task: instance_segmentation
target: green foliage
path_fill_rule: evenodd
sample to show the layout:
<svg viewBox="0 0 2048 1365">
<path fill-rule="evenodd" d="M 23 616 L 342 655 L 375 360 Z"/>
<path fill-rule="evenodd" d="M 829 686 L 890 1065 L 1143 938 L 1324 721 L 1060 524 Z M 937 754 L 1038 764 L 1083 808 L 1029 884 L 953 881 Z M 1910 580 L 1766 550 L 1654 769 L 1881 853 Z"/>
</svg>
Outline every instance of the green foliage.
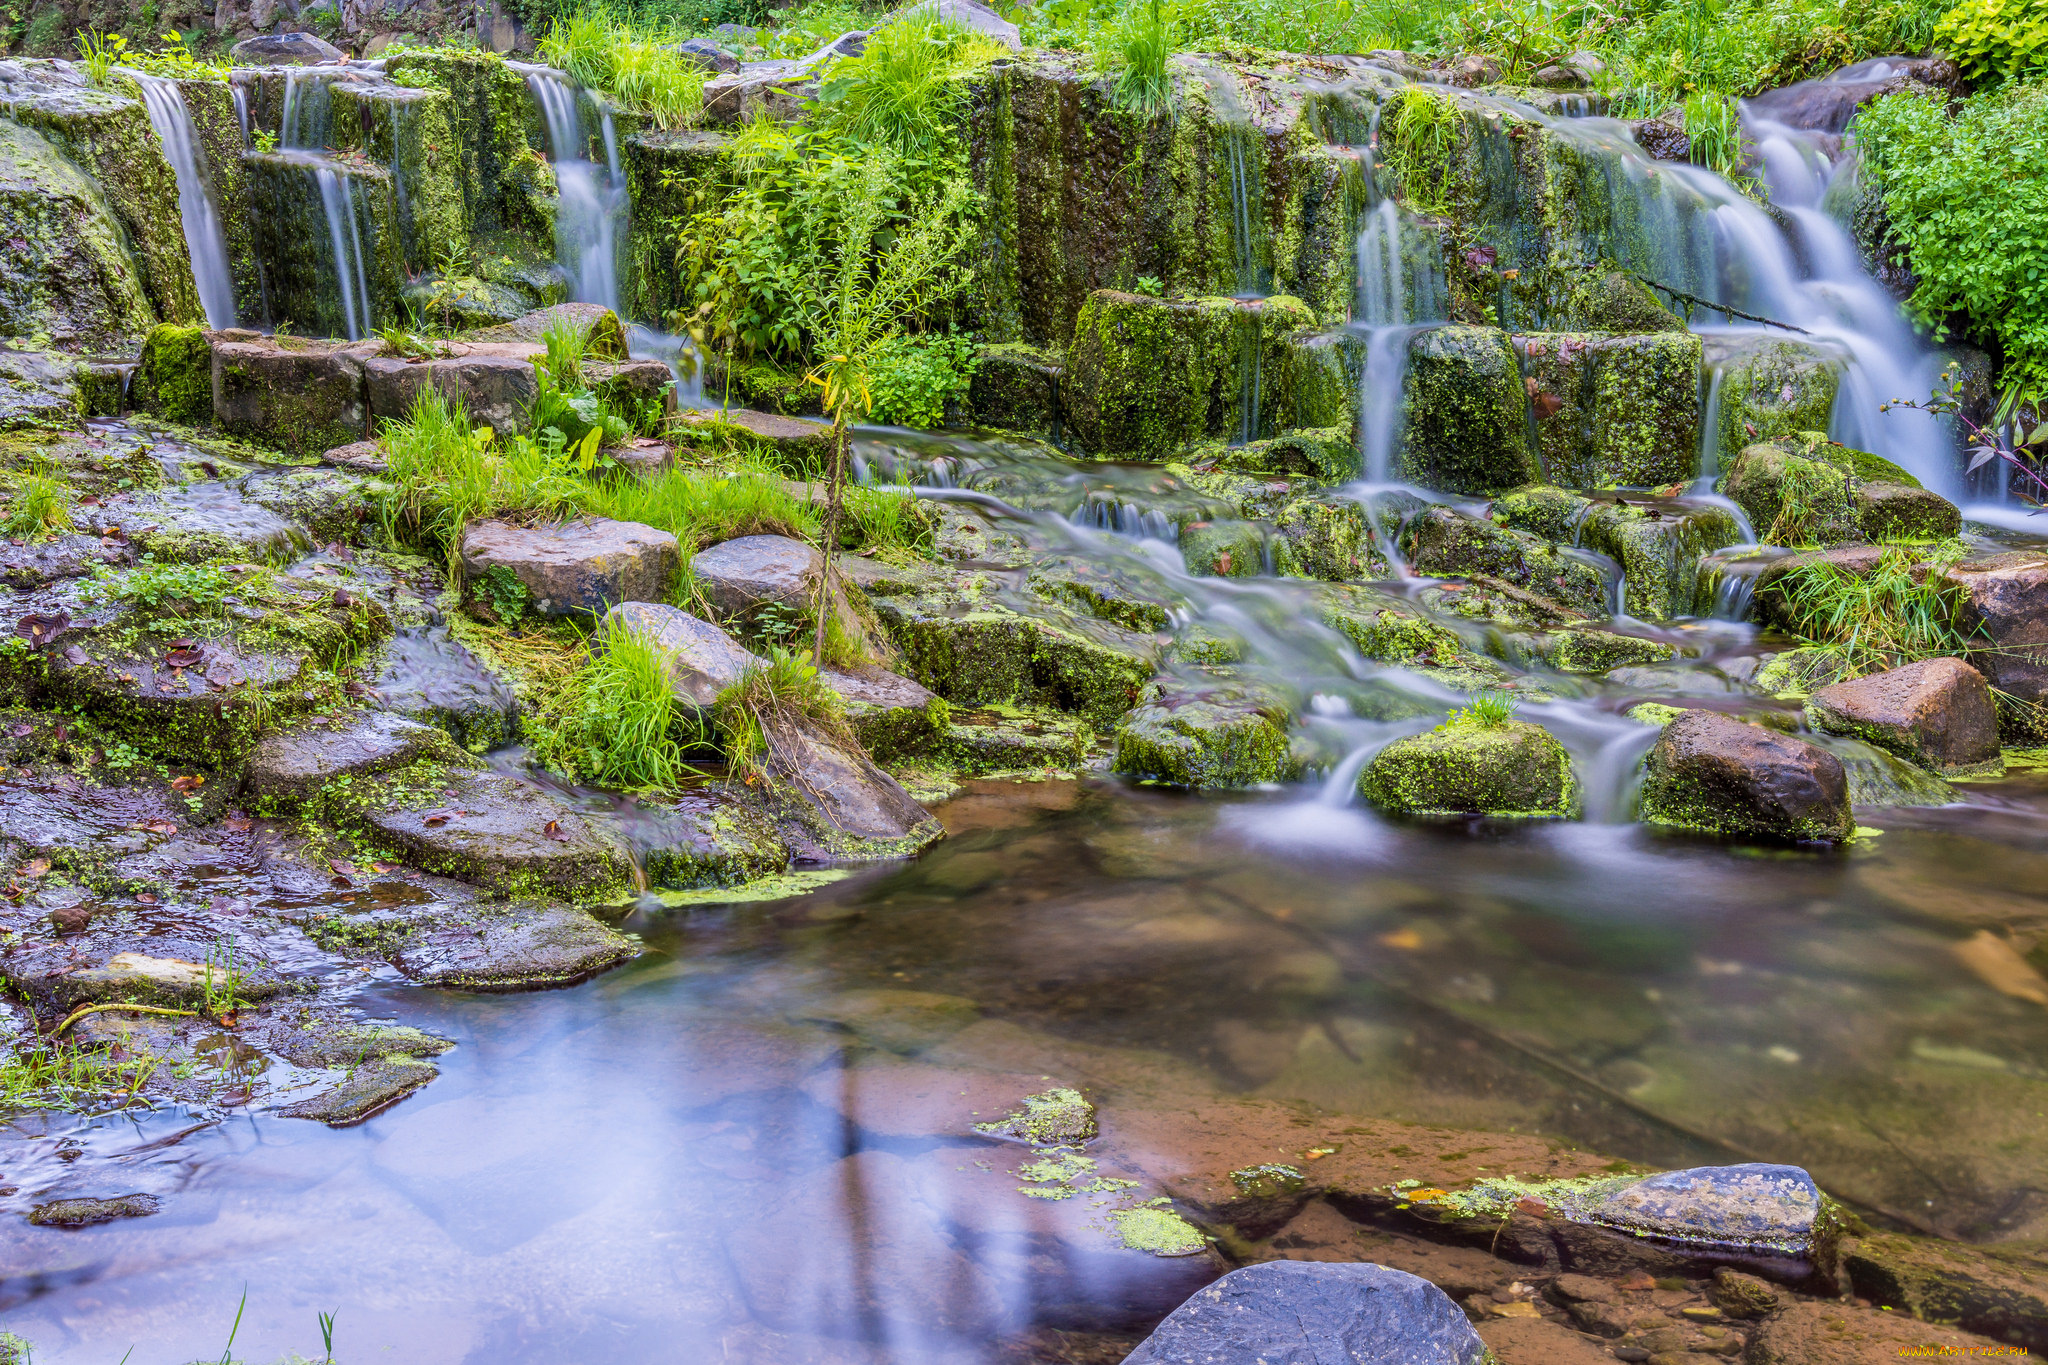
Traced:
<svg viewBox="0 0 2048 1365">
<path fill-rule="evenodd" d="M 1687 95 L 1682 104 L 1683 125 L 1690 141 L 1690 159 L 1695 163 L 1725 174 L 1731 171 L 1741 154 L 1741 135 L 1739 114 L 1734 100 L 1717 92 L 1702 90 Z"/>
<path fill-rule="evenodd" d="M 893 550 L 926 556 L 934 554 L 935 520 L 925 503 L 906 491 L 850 485 L 845 489 L 846 509 L 852 524 L 841 531 L 842 544 L 851 538 L 850 548 L 883 551 Z"/>
<path fill-rule="evenodd" d="M 761 467 L 744 468 L 729 474 L 672 467 L 649 479 L 626 477 L 581 483 L 572 494 L 579 510 L 601 517 L 643 523 L 674 534 L 687 548 L 699 548 L 741 535 L 777 534 L 815 542 L 819 527 L 817 511 L 809 502 L 791 494 L 781 473 Z"/>
<path fill-rule="evenodd" d="M 1165 295 L 1164 282 L 1158 276 L 1139 276 L 1134 285 L 1134 292 L 1139 294 L 1162 299 Z"/>
<path fill-rule="evenodd" d="M 578 468 L 589 471 L 600 446 L 621 442 L 633 433 L 634 421 L 613 411 L 588 384 L 584 368 L 591 342 L 589 329 L 569 317 L 556 317 L 541 334 L 545 355 L 533 358 L 537 389 L 528 414 L 529 427 L 558 450 L 575 449 Z"/>
<path fill-rule="evenodd" d="M 1174 49 L 1174 24 L 1159 0 L 1150 0 L 1146 5 L 1130 4 L 1113 23 L 1105 27 L 1104 40 L 1094 49 L 1097 69 L 1116 76 L 1111 100 L 1116 107 L 1150 119 L 1162 113 L 1172 104 L 1173 86 L 1166 64 Z"/>
<path fill-rule="evenodd" d="M 841 738 L 848 737 L 842 699 L 825 684 L 817 668 L 799 654 L 775 647 L 762 665 L 748 668 L 719 694 L 712 710 L 720 743 L 734 772 L 749 781 L 762 777 L 773 734 L 801 718 Z"/>
<path fill-rule="evenodd" d="M 417 336 L 394 324 L 389 324 L 376 329 L 376 334 L 383 344 L 384 354 L 414 360 L 430 360 L 445 353 L 445 348 L 427 339 Z"/>
<path fill-rule="evenodd" d="M 1935 42 L 1973 82 L 1990 83 L 2039 73 L 2048 67 L 2048 0 L 1966 0 L 1942 16 L 1935 30 Z"/>
<path fill-rule="evenodd" d="M 960 24 L 938 18 L 934 9 L 913 13 L 872 31 L 861 54 L 836 62 L 820 88 L 819 127 L 863 147 L 886 147 L 901 153 L 929 153 L 943 148 L 952 138 L 967 94 L 966 79 L 1009 51 L 1005 46 Z"/>
<path fill-rule="evenodd" d="M 266 154 L 274 153 L 278 146 L 278 135 L 267 130 L 257 129 L 252 134 L 254 150 L 261 154 Z"/>
<path fill-rule="evenodd" d="M 694 710 L 677 700 L 663 650 L 613 618 L 591 640 L 584 662 L 567 685 L 551 690 L 541 704 L 541 724 L 535 726 L 534 756 L 539 762 L 584 782 L 622 790 L 673 790 L 694 772 L 685 761 L 685 744 L 701 740 L 701 725 Z"/>
<path fill-rule="evenodd" d="M 110 1050 L 68 1047 L 60 1042 L 34 1044 L 0 1055 L 0 1113 L 30 1109 L 95 1110 L 132 1099 L 153 1074 L 161 1059 L 148 1053 L 117 1061 Z"/>
<path fill-rule="evenodd" d="M 604 91 L 626 110 L 646 115 L 659 129 L 683 128 L 702 108 L 706 69 L 673 48 L 680 35 L 636 22 L 630 7 L 592 3 L 556 23 L 541 42 L 541 57 L 587 87 Z"/>
<path fill-rule="evenodd" d="M 241 996 L 245 976 L 236 965 L 237 943 L 231 935 L 218 938 L 205 959 L 202 987 L 205 1015 L 218 1020 L 228 1018 L 249 1002 Z"/>
<path fill-rule="evenodd" d="M 1973 332 L 2003 349 L 2005 381 L 2036 393 L 2048 388 L 2048 222 L 2040 208 L 2048 199 L 2048 84 L 2022 84 L 1967 100 L 1953 117 L 1939 101 L 1910 94 L 1889 95 L 1865 109 L 1857 124 L 1869 189 L 1883 196 L 1894 236 L 1918 278 L 1908 309 L 1938 338 L 1946 338 L 1951 313 L 1967 311 Z"/>
<path fill-rule="evenodd" d="M 99 567 L 83 592 L 88 601 L 120 600 L 149 609 L 186 617 L 209 617 L 221 615 L 224 603 L 241 582 L 220 563 L 161 563 L 146 554 L 137 565 L 123 573 Z"/>
<path fill-rule="evenodd" d="M 45 472 L 27 472 L 16 477 L 6 510 L 5 529 L 11 536 L 38 539 L 73 528 L 70 504 L 72 489 L 61 480 Z"/>
<path fill-rule="evenodd" d="M 1793 631 L 1834 654 L 1836 676 L 1857 676 L 1929 658 L 1958 655 L 1971 644 L 1958 622 L 1967 596 L 1963 588 L 1938 572 L 1963 557 L 1961 546 L 1950 546 L 1924 558 L 1905 548 L 1887 549 L 1872 570 L 1857 573 L 1823 559 L 1794 567 L 1773 588 L 1783 598 L 1787 620 Z"/>
<path fill-rule="evenodd" d="M 1514 694 L 1498 689 L 1484 689 L 1474 694 L 1469 707 L 1451 712 L 1450 724 L 1466 723 L 1487 727 L 1502 727 L 1512 722 L 1520 701 Z"/>
<path fill-rule="evenodd" d="M 965 335 L 950 333 L 922 337 L 894 336 L 878 344 L 869 363 L 871 416 L 879 423 L 929 430 L 943 425 L 949 404 L 965 397 L 978 360 L 971 340 Z"/>
<path fill-rule="evenodd" d="M 103 89 L 107 88 L 113 67 L 124 58 L 128 40 L 120 33 L 108 34 L 88 29 L 77 38 L 81 61 L 91 85 Z"/>
<path fill-rule="evenodd" d="M 1449 181 L 1449 161 L 1462 115 L 1459 105 L 1451 98 L 1420 87 L 1407 88 L 1384 111 L 1382 125 L 1383 156 L 1388 169 L 1399 179 L 1404 194 L 1413 206 L 1425 212 L 1444 210 Z"/>
<path fill-rule="evenodd" d="M 499 564 L 490 567 L 473 585 L 476 600 L 488 608 L 499 624 L 508 626 L 516 623 L 523 617 L 531 599 L 531 593 L 508 566 Z"/>
</svg>

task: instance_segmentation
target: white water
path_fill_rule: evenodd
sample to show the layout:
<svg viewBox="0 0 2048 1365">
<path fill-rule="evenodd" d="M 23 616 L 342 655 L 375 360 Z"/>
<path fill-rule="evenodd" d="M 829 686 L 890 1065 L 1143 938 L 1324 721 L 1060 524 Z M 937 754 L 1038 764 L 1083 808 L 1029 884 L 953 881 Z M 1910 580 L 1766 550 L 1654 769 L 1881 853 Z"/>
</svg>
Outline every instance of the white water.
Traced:
<svg viewBox="0 0 2048 1365">
<path fill-rule="evenodd" d="M 148 116 L 175 174 L 181 219 L 197 290 L 210 328 L 233 327 L 237 320 L 233 283 L 221 219 L 214 199 L 204 156 L 182 91 L 175 81 L 131 71 L 142 91 Z"/>
<path fill-rule="evenodd" d="M 630 206 L 625 178 L 619 164 L 615 129 L 610 113 L 600 106 L 600 132 L 607 159 L 602 167 L 588 158 L 581 110 L 582 92 L 554 71 L 526 67 L 528 85 L 543 114 L 559 195 L 556 222 L 557 259 L 570 278 L 573 299 L 622 312 L 618 256 Z"/>
<path fill-rule="evenodd" d="M 1410 278 L 1410 252 L 1404 251 L 1406 227 L 1397 203 L 1384 198 L 1365 218 L 1356 242 L 1357 284 L 1352 331 L 1363 340 L 1365 355 L 1359 400 L 1359 439 L 1362 471 L 1367 484 L 1385 484 L 1392 481 L 1405 412 L 1405 388 L 1409 346 L 1416 330 L 1444 321 L 1446 288 L 1441 272 L 1429 261 Z"/>
<path fill-rule="evenodd" d="M 346 334 L 351 341 L 362 339 L 375 330 L 362 232 L 358 220 L 354 181 L 331 168 L 316 162 L 308 164 L 319 190 L 327 224 Z"/>
</svg>

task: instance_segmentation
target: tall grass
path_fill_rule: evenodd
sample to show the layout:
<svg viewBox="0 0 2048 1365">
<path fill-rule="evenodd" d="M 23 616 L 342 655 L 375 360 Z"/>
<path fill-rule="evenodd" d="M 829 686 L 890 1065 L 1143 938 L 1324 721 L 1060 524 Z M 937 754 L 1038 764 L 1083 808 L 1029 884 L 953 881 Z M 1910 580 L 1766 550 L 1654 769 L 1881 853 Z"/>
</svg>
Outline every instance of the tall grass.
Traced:
<svg viewBox="0 0 2048 1365">
<path fill-rule="evenodd" d="M 884 146 L 907 152 L 930 151 L 947 143 L 967 93 L 963 79 L 1009 51 L 1006 47 L 955 22 L 940 19 L 933 9 L 915 11 L 872 31 L 860 56 L 839 61 L 821 87 L 820 122 L 829 130 L 867 146 Z"/>
<path fill-rule="evenodd" d="M 590 640 L 587 661 L 572 679 L 543 700 L 534 748 L 535 759 L 579 780 L 619 790 L 673 790 L 695 772 L 685 760 L 685 743 L 701 740 L 702 727 L 695 710 L 676 697 L 664 653 L 659 647 L 615 619 L 607 621 Z"/>
<path fill-rule="evenodd" d="M 44 471 L 22 473 L 15 481 L 12 496 L 7 506 L 4 528 L 10 535 L 33 539 L 72 529 L 71 488 L 61 480 Z"/>
<path fill-rule="evenodd" d="M 699 548 L 738 536 L 775 533 L 815 543 L 821 526 L 818 511 L 810 502 L 792 492 L 781 477 L 761 469 L 744 469 L 728 474 L 672 467 L 651 479 L 625 478 L 586 482 L 571 494 L 579 510 L 602 517 L 644 523 L 672 533 L 689 548 Z"/>
<path fill-rule="evenodd" d="M 473 430 L 464 404 L 429 385 L 422 386 L 405 418 L 387 422 L 383 438 L 388 482 L 378 508 L 385 532 L 393 542 L 445 546 L 452 562 L 457 556 L 462 530 L 470 520 L 510 509 L 545 505 L 549 480 L 545 455 L 530 442 L 512 441 L 497 445 L 485 429 Z"/>
<path fill-rule="evenodd" d="M 712 709 L 719 738 L 733 772 L 749 782 L 763 777 L 775 733 L 802 719 L 836 737 L 849 738 L 842 699 L 825 684 L 817 669 L 799 654 L 776 647 L 762 665 L 748 668 L 737 680 L 721 691 Z"/>
<path fill-rule="evenodd" d="M 1959 620 L 1967 594 L 1940 571 L 1960 557 L 1960 551 L 1941 552 L 1924 560 L 1905 548 L 1884 551 L 1875 567 L 1867 572 L 1853 572 L 1824 559 L 1792 568 L 1774 587 L 1782 599 L 1787 624 L 1796 632 L 1835 655 L 1837 676 L 1855 676 L 1929 658 L 1961 654 L 1972 645 Z"/>
<path fill-rule="evenodd" d="M 664 131 L 684 127 L 702 108 L 706 70 L 673 47 L 680 36 L 661 27 L 641 27 L 627 7 L 600 4 L 587 6 L 557 21 L 541 42 L 541 56 L 583 86 L 606 92 L 622 108 L 646 115 Z"/>
<path fill-rule="evenodd" d="M 1105 32 L 1105 40 L 1095 51 L 1097 68 L 1116 75 L 1111 100 L 1116 107 L 1149 118 L 1165 110 L 1171 103 L 1173 91 L 1166 64 L 1174 48 L 1174 27 L 1165 15 L 1159 0 L 1149 0 L 1149 4 L 1131 4 Z"/>
</svg>

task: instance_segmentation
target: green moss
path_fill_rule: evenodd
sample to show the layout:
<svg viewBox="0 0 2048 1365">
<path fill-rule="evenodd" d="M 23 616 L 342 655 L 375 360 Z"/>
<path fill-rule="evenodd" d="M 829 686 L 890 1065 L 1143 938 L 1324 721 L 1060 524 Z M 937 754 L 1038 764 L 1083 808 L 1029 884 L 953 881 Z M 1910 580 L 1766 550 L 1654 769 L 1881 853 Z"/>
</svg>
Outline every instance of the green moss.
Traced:
<svg viewBox="0 0 2048 1365">
<path fill-rule="evenodd" d="M 1240 787 L 1281 780 L 1295 771 L 1286 724 L 1286 712 L 1276 698 L 1228 677 L 1198 677 L 1168 681 L 1160 697 L 1128 713 L 1117 727 L 1114 770 L 1126 775 L 1191 788 Z"/>
<path fill-rule="evenodd" d="M 131 386 L 131 400 L 138 409 L 155 413 L 171 421 L 194 424 L 208 424 L 213 418 L 211 352 L 202 328 L 166 323 L 153 328 L 144 342 L 140 362 Z"/>
<path fill-rule="evenodd" d="M 1221 577 L 1254 577 L 1265 571 L 1269 528 L 1258 523 L 1230 520 L 1188 523 L 1182 530 L 1178 543 L 1186 566 L 1191 574 Z"/>
<path fill-rule="evenodd" d="M 1438 490 L 1471 493 L 1497 492 L 1535 481 L 1535 462 L 1529 447 L 1526 393 L 1515 354 L 1505 333 L 1493 328 L 1446 326 L 1420 333 L 1410 342 L 1406 425 L 1400 462 L 1403 477 Z"/>
<path fill-rule="evenodd" d="M 0 294 L 0 334 L 15 336 L 47 335 L 62 343 L 95 349 L 121 349 L 144 335 L 158 319 L 120 224 L 99 185 L 73 165 L 46 136 L 13 122 L 0 119 L 0 235 L 10 242 L 7 290 Z"/>
<path fill-rule="evenodd" d="M 1818 432 L 1800 432 L 1744 447 L 1720 482 L 1721 489 L 1747 512 L 1763 541 L 1798 548 L 1862 541 L 1939 541 L 1955 535 L 1962 524 L 1958 508 L 1925 489 L 1908 473 L 1884 458 L 1835 443 Z"/>
<path fill-rule="evenodd" d="M 1136 1208 L 1112 1211 L 1109 1216 L 1119 1243 L 1126 1248 L 1163 1257 L 1194 1255 L 1204 1250 L 1211 1240 L 1167 1205 L 1163 1197 Z"/>
<path fill-rule="evenodd" d="M 1359 792 L 1380 808 L 1402 813 L 1448 815 L 1474 813 L 1522 818 L 1572 818 L 1578 814 L 1579 789 L 1570 761 L 1562 746 L 1541 727 L 1524 721 L 1493 725 L 1468 718 L 1451 721 L 1427 733 L 1398 740 L 1384 748 L 1360 774 Z"/>
<path fill-rule="evenodd" d="M 1027 1142 L 1036 1147 L 1054 1147 L 1085 1143 L 1099 1135 L 1095 1109 L 1079 1091 L 1065 1087 L 1056 1088 L 1025 1097 L 1020 1108 L 1000 1119 L 975 1125 L 976 1132 Z"/>
<path fill-rule="evenodd" d="M 469 207 L 460 178 L 461 161 L 451 154 L 457 145 L 452 114 L 453 98 L 446 90 L 342 85 L 332 92 L 333 122 L 339 147 L 356 148 L 392 172 L 397 223 L 406 264 L 415 273 L 434 268 L 446 257 L 469 255 Z"/>
<path fill-rule="evenodd" d="M 474 234 L 514 232 L 543 253 L 552 252 L 552 209 L 535 194 L 532 165 L 545 141 L 539 113 L 523 78 L 493 53 L 446 48 L 407 51 L 391 58 L 387 73 L 406 86 L 448 91 L 448 119 L 454 142 L 467 223 Z"/>
<path fill-rule="evenodd" d="M 1664 486 L 1688 481 L 1694 476 L 1699 446 L 1699 375 L 1703 350 L 1699 338 L 1681 330 L 1645 336 L 1604 337 L 1561 333 L 1537 334 L 1516 338 L 1526 381 L 1533 386 L 1531 414 L 1546 477 L 1553 482 L 1581 488 Z"/>
<path fill-rule="evenodd" d="M 977 425 L 1027 433 L 1053 440 L 1061 434 L 1060 385 L 1063 374 L 1062 358 L 1058 352 L 1019 343 L 987 344 L 977 348 L 978 363 L 969 389 L 967 408 L 971 422 Z"/>
</svg>

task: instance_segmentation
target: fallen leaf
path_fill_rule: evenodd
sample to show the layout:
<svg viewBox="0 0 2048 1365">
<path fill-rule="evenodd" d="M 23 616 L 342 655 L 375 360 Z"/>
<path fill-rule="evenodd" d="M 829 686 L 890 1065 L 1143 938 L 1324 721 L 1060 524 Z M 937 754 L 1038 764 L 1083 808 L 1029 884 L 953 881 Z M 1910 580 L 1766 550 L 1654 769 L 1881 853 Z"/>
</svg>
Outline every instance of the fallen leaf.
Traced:
<svg viewBox="0 0 2048 1365">
<path fill-rule="evenodd" d="M 2002 994 L 2048 1007 L 2048 981 L 2002 936 L 1985 928 L 1968 940 L 1951 946 L 1957 959 L 1984 983 Z"/>
<path fill-rule="evenodd" d="M 160 903 L 159 897 L 152 893 L 144 892 L 136 894 L 135 899 L 140 903 L 148 905 L 152 905 Z"/>
<path fill-rule="evenodd" d="M 1561 398 L 1547 392 L 1537 392 L 1531 397 L 1530 406 L 1537 421 L 1544 421 L 1555 415 L 1564 406 Z"/>
<path fill-rule="evenodd" d="M 352 606 L 356 600 L 345 589 L 336 589 L 332 598 L 333 604 L 338 608 L 346 609 Z"/>
<path fill-rule="evenodd" d="M 1492 1304 L 1488 1310 L 1492 1316 L 1503 1318 L 1540 1318 L 1540 1312 L 1533 1303 L 1525 1300 L 1518 1300 L 1513 1302 Z"/>
<path fill-rule="evenodd" d="M 166 665 L 174 669 L 183 669 L 192 667 L 203 661 L 203 655 L 197 648 L 172 648 L 165 656 L 164 661 Z"/>
<path fill-rule="evenodd" d="M 238 813 L 228 817 L 224 822 L 224 827 L 231 832 L 248 832 L 253 826 L 253 820 L 246 815 Z"/>
<path fill-rule="evenodd" d="M 351 878 L 359 875 L 357 867 L 353 862 L 341 859 L 330 859 L 330 868 L 336 873 L 344 877 Z"/>
<path fill-rule="evenodd" d="M 48 643 L 71 626 L 71 617 L 62 610 L 51 613 L 30 613 L 21 618 L 16 625 L 15 632 L 18 637 L 26 639 L 34 646 Z"/>
<path fill-rule="evenodd" d="M 443 824 L 456 817 L 458 812 L 446 809 L 433 810 L 422 815 L 423 824 L 431 825 Z"/>
<path fill-rule="evenodd" d="M 14 737 L 20 738 L 30 736 L 33 732 L 33 726 L 24 722 L 13 725 L 10 729 L 10 734 Z"/>
<path fill-rule="evenodd" d="M 368 865 L 372 872 L 380 875 L 389 873 L 395 870 L 394 865 L 381 861 L 374 861 Z"/>
<path fill-rule="evenodd" d="M 205 778 L 201 775 L 182 775 L 172 779 L 170 784 L 173 789 L 180 792 L 189 792 L 197 789 L 204 784 Z"/>
<path fill-rule="evenodd" d="M 1406 951 L 1420 950 L 1424 945 L 1424 940 L 1418 931 L 1411 927 L 1396 930 L 1380 935 L 1379 942 L 1385 946 Z"/>
<path fill-rule="evenodd" d="M 178 828 L 175 824 L 165 821 L 132 824 L 126 828 L 168 836 L 178 833 Z"/>
<path fill-rule="evenodd" d="M 38 878 L 48 873 L 52 865 L 49 859 L 40 858 L 29 861 L 23 868 L 23 873 L 28 876 Z"/>
</svg>

